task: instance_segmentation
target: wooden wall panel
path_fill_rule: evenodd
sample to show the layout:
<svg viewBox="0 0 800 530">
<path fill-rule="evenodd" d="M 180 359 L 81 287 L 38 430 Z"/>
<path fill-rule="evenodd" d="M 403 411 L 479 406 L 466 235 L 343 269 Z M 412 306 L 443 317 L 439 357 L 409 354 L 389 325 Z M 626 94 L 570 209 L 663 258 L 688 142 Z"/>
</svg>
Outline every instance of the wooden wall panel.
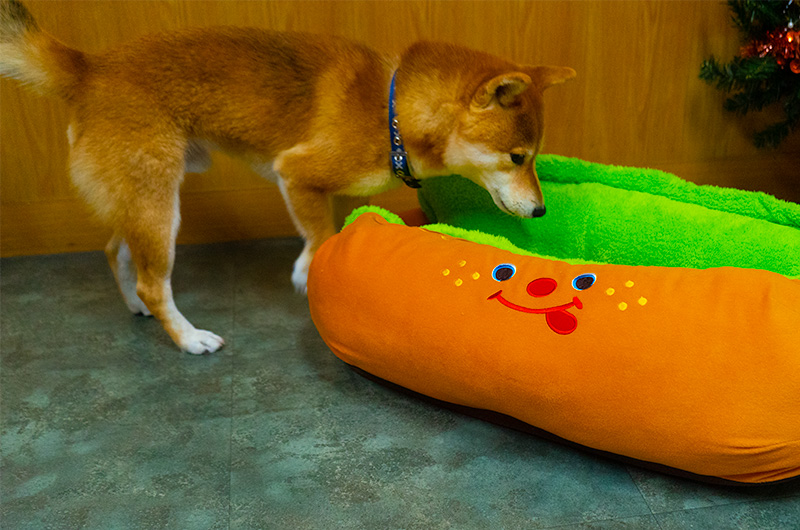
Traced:
<svg viewBox="0 0 800 530">
<path fill-rule="evenodd" d="M 739 49 L 738 34 L 731 24 L 727 5 L 717 1 L 312 1 L 166 0 L 162 1 L 28 0 L 27 4 L 41 26 L 69 45 L 88 51 L 97 51 L 148 32 L 203 25 L 230 24 L 337 34 L 361 40 L 382 51 L 396 54 L 413 41 L 423 38 L 457 42 L 526 63 L 569 65 L 579 72 L 577 79 L 548 91 L 546 98 L 547 134 L 546 151 L 604 163 L 657 167 L 698 182 L 763 190 L 789 200 L 800 201 L 800 135 L 795 135 L 777 151 L 757 151 L 748 136 L 770 116 L 735 117 L 722 110 L 723 95 L 698 79 L 699 63 L 712 53 L 727 60 Z M 61 102 L 37 97 L 4 79 L 0 83 L 0 254 L 8 255 L 100 249 L 109 232 L 92 220 L 69 184 L 66 172 L 68 111 Z M 206 175 L 190 175 L 185 183 L 182 211 L 184 220 L 179 242 L 198 242 L 295 234 L 276 188 L 236 161 L 216 154 L 214 166 Z M 377 198 L 375 202 L 398 210 L 415 205 L 415 194 L 404 188 Z"/>
</svg>

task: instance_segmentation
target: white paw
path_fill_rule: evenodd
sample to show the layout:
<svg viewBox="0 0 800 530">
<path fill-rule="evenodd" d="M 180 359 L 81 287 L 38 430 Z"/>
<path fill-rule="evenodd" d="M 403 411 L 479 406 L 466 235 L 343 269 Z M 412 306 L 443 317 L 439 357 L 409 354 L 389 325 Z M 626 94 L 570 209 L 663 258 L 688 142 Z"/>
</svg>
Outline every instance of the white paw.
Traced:
<svg viewBox="0 0 800 530">
<path fill-rule="evenodd" d="M 311 258 L 305 250 L 295 262 L 291 279 L 296 291 L 301 294 L 307 294 L 307 282 Z"/>
<path fill-rule="evenodd" d="M 188 353 L 197 355 L 215 352 L 224 345 L 224 339 L 209 331 L 196 329 L 191 332 L 187 333 L 181 349 Z"/>
<path fill-rule="evenodd" d="M 299 271 L 295 270 L 292 275 L 292 282 L 295 288 L 296 292 L 303 295 L 307 294 L 307 285 L 308 271 Z"/>
<path fill-rule="evenodd" d="M 130 311 L 134 314 L 140 314 L 144 316 L 152 316 L 152 314 L 146 306 L 136 294 L 133 299 L 125 297 L 125 301 Z"/>
</svg>

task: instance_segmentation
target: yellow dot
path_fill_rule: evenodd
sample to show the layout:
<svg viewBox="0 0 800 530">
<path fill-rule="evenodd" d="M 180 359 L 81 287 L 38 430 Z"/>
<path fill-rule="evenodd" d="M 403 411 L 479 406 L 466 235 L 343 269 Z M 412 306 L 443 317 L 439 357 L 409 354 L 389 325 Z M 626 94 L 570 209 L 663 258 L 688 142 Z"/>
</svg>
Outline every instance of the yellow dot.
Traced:
<svg viewBox="0 0 800 530">
<path fill-rule="evenodd" d="M 634 282 L 629 280 L 625 284 L 625 286 L 629 288 L 633 286 L 634 284 Z"/>
<path fill-rule="evenodd" d="M 614 294 L 615 290 L 616 289 L 610 288 L 609 287 L 606 291 L 606 294 L 610 296 Z"/>
<path fill-rule="evenodd" d="M 462 285 L 463 283 L 464 282 L 460 279 L 458 279 L 454 282 L 457 287 Z"/>
<path fill-rule="evenodd" d="M 618 307 L 621 311 L 625 311 L 627 308 L 628 307 L 626 303 L 624 302 L 623 302 L 619 304 Z"/>
<path fill-rule="evenodd" d="M 448 269 L 444 269 L 442 272 L 442 273 L 444 276 L 448 276 L 450 274 L 450 270 Z"/>
<path fill-rule="evenodd" d="M 476 280 L 480 278 L 480 274 L 478 272 L 474 272 L 472 276 L 473 279 Z"/>
<path fill-rule="evenodd" d="M 465 266 L 467 262 L 464 260 L 462 260 L 458 263 L 459 267 L 463 267 Z"/>
<path fill-rule="evenodd" d="M 648 301 L 646 298 L 642 297 L 640 299 L 639 297 L 638 303 L 642 306 L 644 306 Z"/>
</svg>

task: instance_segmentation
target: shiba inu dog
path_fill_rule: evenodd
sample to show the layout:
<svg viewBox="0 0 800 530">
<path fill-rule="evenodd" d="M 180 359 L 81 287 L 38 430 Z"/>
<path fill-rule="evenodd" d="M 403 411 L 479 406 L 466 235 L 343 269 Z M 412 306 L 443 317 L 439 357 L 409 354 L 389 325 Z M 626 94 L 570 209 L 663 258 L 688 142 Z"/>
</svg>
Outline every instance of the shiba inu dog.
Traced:
<svg viewBox="0 0 800 530">
<path fill-rule="evenodd" d="M 233 27 L 201 28 L 148 36 L 103 53 L 89 54 L 68 47 L 41 30 L 26 8 L 16 0 L 0 0 L 0 73 L 21 81 L 41 93 L 62 97 L 73 111 L 67 134 L 70 147 L 69 165 L 72 181 L 100 219 L 114 230 L 105 252 L 123 297 L 132 312 L 155 316 L 181 350 L 196 354 L 215 352 L 224 340 L 212 332 L 195 328 L 175 307 L 170 280 L 179 221 L 179 188 L 186 172 L 201 172 L 210 165 L 209 150 L 217 148 L 247 161 L 258 173 L 277 183 L 305 246 L 294 266 L 292 280 L 297 289 L 304 292 L 309 265 L 318 246 L 335 232 L 331 198 L 372 195 L 406 183 L 413 186 L 430 176 L 459 174 L 485 187 L 501 210 L 522 217 L 542 216 L 546 210 L 534 165 L 543 137 L 542 90 L 576 75 L 569 67 L 523 66 L 453 44 L 416 42 L 397 58 L 381 55 L 364 45 L 337 37 Z"/>
</svg>

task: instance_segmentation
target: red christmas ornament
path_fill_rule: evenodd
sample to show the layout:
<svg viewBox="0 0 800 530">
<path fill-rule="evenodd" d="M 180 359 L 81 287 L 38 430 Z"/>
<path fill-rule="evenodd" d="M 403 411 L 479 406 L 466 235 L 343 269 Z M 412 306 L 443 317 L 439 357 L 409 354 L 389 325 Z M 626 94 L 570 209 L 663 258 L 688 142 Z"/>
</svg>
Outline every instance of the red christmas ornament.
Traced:
<svg viewBox="0 0 800 530">
<path fill-rule="evenodd" d="M 792 26 L 767 32 L 762 40 L 754 40 L 740 48 L 740 55 L 743 57 L 762 57 L 771 56 L 775 57 L 777 64 L 782 67 L 789 66 L 790 71 L 796 74 L 800 74 L 800 31 L 794 30 Z"/>
</svg>

